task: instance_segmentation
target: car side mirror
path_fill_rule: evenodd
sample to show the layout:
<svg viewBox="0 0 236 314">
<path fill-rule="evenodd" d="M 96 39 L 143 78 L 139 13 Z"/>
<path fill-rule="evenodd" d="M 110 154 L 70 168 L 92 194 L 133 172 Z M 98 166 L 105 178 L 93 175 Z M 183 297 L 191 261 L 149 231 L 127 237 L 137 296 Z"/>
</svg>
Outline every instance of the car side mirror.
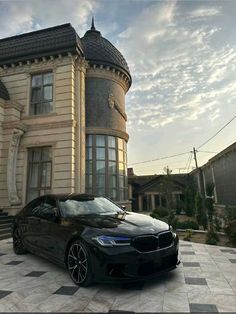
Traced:
<svg viewBox="0 0 236 314">
<path fill-rule="evenodd" d="M 126 206 L 125 205 L 121 205 L 121 208 L 125 211 L 126 210 Z"/>
<path fill-rule="evenodd" d="M 58 217 L 56 213 L 56 209 L 52 208 L 54 209 L 47 210 L 43 212 L 43 217 L 48 220 L 55 221 L 57 221 Z"/>
</svg>

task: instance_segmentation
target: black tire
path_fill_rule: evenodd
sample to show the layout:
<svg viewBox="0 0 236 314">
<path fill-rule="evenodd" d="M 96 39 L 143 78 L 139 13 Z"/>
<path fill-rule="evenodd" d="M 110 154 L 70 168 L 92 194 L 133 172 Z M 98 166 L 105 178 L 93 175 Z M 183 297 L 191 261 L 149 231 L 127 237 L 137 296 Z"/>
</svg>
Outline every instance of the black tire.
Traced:
<svg viewBox="0 0 236 314">
<path fill-rule="evenodd" d="M 92 284 L 93 279 L 92 281 L 93 276 L 92 274 L 91 259 L 89 249 L 88 247 L 83 241 L 79 240 L 75 240 L 70 246 L 67 255 L 67 268 L 71 278 L 74 283 L 79 286 L 83 287 L 87 287 Z"/>
<path fill-rule="evenodd" d="M 15 254 L 20 255 L 26 254 L 27 252 L 27 251 L 24 246 L 21 235 L 20 234 L 19 229 L 17 227 L 14 229 L 13 236 L 13 249 L 15 253 Z"/>
</svg>

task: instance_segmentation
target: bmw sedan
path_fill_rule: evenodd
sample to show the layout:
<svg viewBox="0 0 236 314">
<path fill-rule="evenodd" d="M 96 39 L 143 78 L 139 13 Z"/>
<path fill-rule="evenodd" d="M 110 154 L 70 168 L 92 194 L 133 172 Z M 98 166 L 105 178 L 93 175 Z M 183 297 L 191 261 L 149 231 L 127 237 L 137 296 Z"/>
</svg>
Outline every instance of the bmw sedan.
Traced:
<svg viewBox="0 0 236 314">
<path fill-rule="evenodd" d="M 21 212 L 17 214 L 12 230 L 13 240 L 13 247 L 16 254 L 22 254 L 30 252 L 44 257 L 67 268 L 71 278 L 75 284 L 86 287 L 93 282 L 121 282 L 143 280 L 153 277 L 163 272 L 174 269 L 179 262 L 178 257 L 179 244 L 178 237 L 169 225 L 161 221 L 142 214 L 127 212 L 108 199 L 103 197 L 84 194 L 72 194 L 68 195 L 46 195 L 35 199 L 23 208 Z"/>
</svg>

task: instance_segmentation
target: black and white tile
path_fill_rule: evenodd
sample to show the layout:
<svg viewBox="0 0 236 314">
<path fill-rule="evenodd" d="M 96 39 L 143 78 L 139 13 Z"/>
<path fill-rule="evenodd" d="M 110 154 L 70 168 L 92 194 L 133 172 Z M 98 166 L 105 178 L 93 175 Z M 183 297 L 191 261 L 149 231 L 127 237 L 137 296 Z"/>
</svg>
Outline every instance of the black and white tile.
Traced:
<svg viewBox="0 0 236 314">
<path fill-rule="evenodd" d="M 180 247 L 182 262 L 177 269 L 152 280 L 145 282 L 112 286 L 95 284 L 91 287 L 85 288 L 75 286 L 66 271 L 51 263 L 39 257 L 30 254 L 17 256 L 12 251 L 12 241 L 8 239 L 0 241 L 0 312 L 70 312 L 83 311 L 87 312 L 96 311 L 115 313 L 121 311 L 140 312 L 189 312 L 193 313 L 208 312 L 235 312 L 236 306 L 236 250 L 234 249 L 180 241 Z"/>
</svg>

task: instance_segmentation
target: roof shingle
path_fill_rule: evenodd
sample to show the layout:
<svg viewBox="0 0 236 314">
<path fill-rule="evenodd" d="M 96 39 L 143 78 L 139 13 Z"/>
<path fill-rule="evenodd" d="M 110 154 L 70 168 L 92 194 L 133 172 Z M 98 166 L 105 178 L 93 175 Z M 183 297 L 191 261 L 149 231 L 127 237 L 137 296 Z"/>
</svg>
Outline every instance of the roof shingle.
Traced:
<svg viewBox="0 0 236 314">
<path fill-rule="evenodd" d="M 82 44 L 84 49 L 84 52 L 86 60 L 93 62 L 97 64 L 107 65 L 119 69 L 127 75 L 131 82 L 131 77 L 128 65 L 125 59 L 121 53 L 106 39 L 102 37 L 100 32 L 92 28 L 85 33 L 85 35 L 81 39 Z"/>
<path fill-rule="evenodd" d="M 17 62 L 29 60 L 36 58 L 59 54 L 68 53 L 66 52 L 77 53 L 83 55 L 83 50 L 81 42 L 79 37 L 74 29 L 70 23 L 61 25 L 41 30 L 6 38 L 0 40 L 0 65 L 9 64 Z"/>
</svg>

